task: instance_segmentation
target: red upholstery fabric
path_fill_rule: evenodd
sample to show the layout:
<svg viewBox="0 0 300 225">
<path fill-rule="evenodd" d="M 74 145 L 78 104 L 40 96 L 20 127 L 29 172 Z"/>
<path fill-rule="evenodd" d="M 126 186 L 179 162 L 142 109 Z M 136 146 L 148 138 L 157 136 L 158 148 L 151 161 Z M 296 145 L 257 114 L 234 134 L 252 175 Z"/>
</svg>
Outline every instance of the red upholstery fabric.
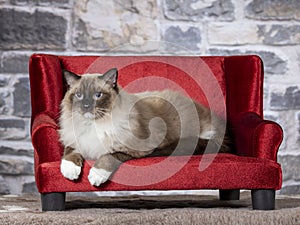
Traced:
<svg viewBox="0 0 300 225">
<path fill-rule="evenodd" d="M 51 117 L 46 114 L 41 113 L 37 115 L 33 123 L 32 128 L 32 141 L 35 151 L 35 166 L 45 162 L 49 162 L 60 161 L 63 151 L 63 147 L 59 141 L 59 136 L 57 131 L 58 127 L 57 123 Z"/>
<path fill-rule="evenodd" d="M 282 139 L 282 130 L 278 124 L 263 119 L 263 76 L 262 61 L 256 56 L 208 57 L 190 57 L 150 56 L 146 57 L 130 56 L 109 57 L 85 56 L 60 56 L 36 54 L 31 57 L 30 64 L 30 76 L 32 107 L 32 140 L 35 152 L 35 172 L 38 189 L 41 193 L 50 192 L 85 191 L 114 190 L 149 190 L 158 189 L 162 190 L 177 189 L 279 189 L 281 185 L 281 167 L 276 161 L 277 152 Z M 214 159 L 214 155 L 192 156 L 189 160 L 185 157 L 156 157 L 131 160 L 122 165 L 113 177 L 113 180 L 97 188 L 90 185 L 87 179 L 87 175 L 92 162 L 84 164 L 83 172 L 78 182 L 70 181 L 62 177 L 59 170 L 59 165 L 63 149 L 58 140 L 57 123 L 60 102 L 66 90 L 62 75 L 63 68 L 79 74 L 98 72 L 102 73 L 113 67 L 117 67 L 119 71 L 119 82 L 127 91 L 134 92 L 148 90 L 159 90 L 167 88 L 178 90 L 184 89 L 187 95 L 208 106 L 221 116 L 227 116 L 229 122 L 233 128 L 234 137 L 237 155 L 218 154 Z M 148 185 L 146 181 L 164 173 L 178 167 L 183 160 L 188 161 L 175 175 Z M 198 166 L 206 162 L 212 163 L 205 169 L 200 171 Z M 150 173 L 145 165 L 154 166 Z M 136 168 L 129 167 L 130 165 L 139 166 Z"/>
<path fill-rule="evenodd" d="M 277 124 L 271 121 L 263 120 L 260 116 L 255 113 L 251 112 L 247 112 L 240 115 L 237 120 L 233 123 L 235 134 L 235 142 L 238 155 L 243 156 L 252 156 L 252 157 L 269 159 L 277 161 L 277 151 L 279 147 L 282 140 L 282 128 Z"/>
<path fill-rule="evenodd" d="M 262 159 L 258 159 L 250 157 L 243 157 L 227 154 L 218 154 L 211 165 L 203 171 L 199 171 L 199 165 L 200 161 L 210 161 L 202 156 L 192 156 L 188 162 L 177 173 L 170 177 L 159 182 L 151 182 L 157 180 L 170 170 L 181 166 L 181 161 L 185 161 L 187 157 L 185 156 L 170 157 L 171 159 L 162 166 L 159 165 L 156 170 L 147 169 L 150 163 L 158 163 L 166 159 L 166 157 L 161 157 L 145 158 L 129 161 L 122 165 L 113 176 L 111 180 L 99 187 L 94 187 L 90 185 L 87 177 L 90 168 L 94 162 L 85 162 L 81 176 L 76 182 L 67 180 L 61 175 L 59 168 L 60 162 L 48 163 L 41 164 L 38 169 L 37 180 L 37 184 L 41 192 L 54 192 L 105 191 L 130 190 L 181 190 L 204 189 L 279 189 L 281 185 L 281 174 L 280 165 L 271 160 Z M 152 183 L 149 185 L 135 185 L 139 183 Z M 126 167 L 127 165 L 135 166 L 137 167 Z"/>
<path fill-rule="evenodd" d="M 50 55 L 33 55 L 30 60 L 29 72 L 30 74 L 31 98 L 32 110 L 32 114 L 33 122 L 36 115 L 40 113 L 48 114 L 52 118 L 57 119 L 59 111 L 60 103 L 64 95 L 62 81 L 63 83 L 61 67 L 58 57 Z"/>
<path fill-rule="evenodd" d="M 238 56 L 233 56 L 231 57 L 226 57 L 224 64 L 225 68 L 226 77 L 227 95 L 231 97 L 226 98 L 226 103 L 228 110 L 228 119 L 232 121 L 234 119 L 241 113 L 246 112 L 254 112 L 262 117 L 263 113 L 263 66 L 262 62 L 259 57 L 255 56 L 248 56 L 244 57 Z"/>
</svg>

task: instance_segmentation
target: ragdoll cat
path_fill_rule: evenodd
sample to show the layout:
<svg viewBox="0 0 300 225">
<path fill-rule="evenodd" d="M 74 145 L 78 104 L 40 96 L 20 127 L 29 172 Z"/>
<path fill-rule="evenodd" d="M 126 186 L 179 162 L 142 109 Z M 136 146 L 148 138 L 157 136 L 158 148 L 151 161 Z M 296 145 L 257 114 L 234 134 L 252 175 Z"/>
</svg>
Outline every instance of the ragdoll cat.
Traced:
<svg viewBox="0 0 300 225">
<path fill-rule="evenodd" d="M 225 131 L 225 122 L 213 114 L 209 109 L 178 93 L 169 90 L 158 92 L 146 92 L 130 94 L 123 90 L 117 83 L 118 73 L 117 69 L 112 69 L 103 74 L 87 74 L 80 76 L 68 71 L 63 72 L 69 88 L 61 104 L 60 128 L 59 132 L 61 141 L 65 148 L 60 167 L 62 175 L 71 180 L 75 180 L 79 177 L 84 159 L 96 160 L 89 173 L 88 178 L 91 185 L 98 186 L 108 180 L 112 173 L 118 168 L 121 163 L 133 158 L 151 156 L 197 154 L 205 152 L 230 152 L 230 139 Z M 206 146 L 210 140 L 210 144 Z"/>
</svg>

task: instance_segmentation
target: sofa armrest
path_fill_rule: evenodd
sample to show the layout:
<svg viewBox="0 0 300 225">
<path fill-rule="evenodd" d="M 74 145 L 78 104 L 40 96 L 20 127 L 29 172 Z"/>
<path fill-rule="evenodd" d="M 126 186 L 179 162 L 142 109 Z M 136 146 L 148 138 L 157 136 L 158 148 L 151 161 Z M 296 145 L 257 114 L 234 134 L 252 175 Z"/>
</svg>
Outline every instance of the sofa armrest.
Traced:
<svg viewBox="0 0 300 225">
<path fill-rule="evenodd" d="M 43 54 L 33 54 L 30 58 L 29 67 L 30 83 L 32 114 L 32 118 L 41 113 L 46 113 L 54 118 L 59 114 L 60 108 L 60 104 L 64 94 L 64 88 L 61 64 L 58 56 Z"/>
<path fill-rule="evenodd" d="M 32 124 L 31 132 L 32 142 L 34 147 L 35 161 L 36 166 L 42 163 L 49 162 L 57 161 L 61 159 L 61 156 L 63 151 L 63 147 L 59 140 L 59 135 L 57 131 L 59 127 L 55 120 L 45 113 L 40 113 L 33 119 Z"/>
<path fill-rule="evenodd" d="M 237 154 L 243 156 L 247 156 L 268 159 L 275 161 L 277 161 L 277 154 L 278 150 L 283 138 L 283 132 L 281 127 L 277 123 L 270 121 L 262 119 L 258 114 L 251 112 L 243 113 L 233 122 L 233 130 L 236 147 Z"/>
</svg>

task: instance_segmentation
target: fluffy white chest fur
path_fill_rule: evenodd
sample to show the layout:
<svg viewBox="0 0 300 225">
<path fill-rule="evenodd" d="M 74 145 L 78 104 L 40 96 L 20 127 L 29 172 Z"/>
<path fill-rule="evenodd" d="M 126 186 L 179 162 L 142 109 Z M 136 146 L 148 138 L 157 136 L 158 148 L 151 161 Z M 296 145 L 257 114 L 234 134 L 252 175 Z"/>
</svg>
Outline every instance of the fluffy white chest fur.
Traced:
<svg viewBox="0 0 300 225">
<path fill-rule="evenodd" d="M 75 149 L 75 153 L 76 152 L 80 153 L 85 159 L 90 159 L 95 160 L 101 156 L 108 153 L 111 148 L 113 144 L 111 139 L 113 132 L 110 120 L 103 122 L 101 122 L 101 126 L 94 120 L 84 118 L 80 116 L 76 116 L 76 118 L 64 120 L 63 128 L 60 131 L 62 141 L 65 146 L 69 146 Z"/>
</svg>

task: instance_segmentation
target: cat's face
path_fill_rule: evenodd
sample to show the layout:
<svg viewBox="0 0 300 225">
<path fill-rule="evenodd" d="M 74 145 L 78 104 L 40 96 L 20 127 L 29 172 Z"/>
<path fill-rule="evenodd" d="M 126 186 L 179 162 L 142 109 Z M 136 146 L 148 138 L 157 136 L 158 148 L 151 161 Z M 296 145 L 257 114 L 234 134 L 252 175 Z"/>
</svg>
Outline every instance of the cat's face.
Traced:
<svg viewBox="0 0 300 225">
<path fill-rule="evenodd" d="M 69 86 L 69 89 L 65 96 L 64 100 L 62 104 L 66 104 L 68 110 L 70 110 L 74 113 L 78 113 L 84 117 L 88 119 L 99 119 L 103 118 L 109 114 L 112 108 L 115 99 L 118 93 L 117 78 L 118 73 L 117 69 L 112 69 L 103 74 L 88 74 L 79 76 L 69 71 L 64 71 L 64 75 L 67 82 Z"/>
</svg>

